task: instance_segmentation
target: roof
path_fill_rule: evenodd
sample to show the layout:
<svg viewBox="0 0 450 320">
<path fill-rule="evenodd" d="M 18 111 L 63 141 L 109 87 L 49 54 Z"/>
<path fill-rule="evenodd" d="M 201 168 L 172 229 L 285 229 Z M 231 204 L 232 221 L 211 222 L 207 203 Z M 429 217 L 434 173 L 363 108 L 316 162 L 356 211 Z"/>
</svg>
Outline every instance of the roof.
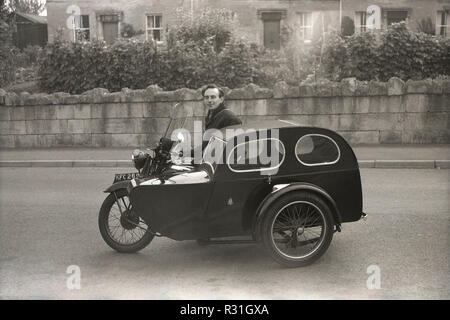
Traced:
<svg viewBox="0 0 450 320">
<path fill-rule="evenodd" d="M 270 129 L 289 127 L 293 127 L 302 126 L 302 125 L 290 120 L 284 120 L 280 119 L 278 120 L 268 120 L 249 122 L 245 124 L 239 125 L 235 125 L 223 128 L 222 130 L 233 129 L 253 130 Z"/>
<path fill-rule="evenodd" d="M 243 133 L 248 133 L 252 131 L 257 131 L 266 129 L 270 130 L 271 129 L 277 129 L 289 127 L 305 127 L 305 125 L 298 124 L 294 121 L 290 120 L 284 120 L 281 119 L 277 120 L 266 120 L 253 122 L 249 122 L 241 125 L 236 125 L 225 127 L 219 130 L 224 138 L 230 139 L 234 137 Z"/>
<path fill-rule="evenodd" d="M 34 23 L 43 24 L 47 24 L 47 16 L 43 16 L 28 14 L 27 13 L 15 12 L 15 13 L 23 18 L 28 20 Z"/>
<path fill-rule="evenodd" d="M 307 125 L 303 125 L 291 120 L 284 120 L 281 119 L 277 120 L 272 120 L 254 121 L 250 122 L 240 125 L 236 125 L 223 128 L 215 132 L 209 133 L 221 139 L 225 138 L 228 140 L 233 138 L 242 134 L 246 135 L 256 131 L 286 128 L 293 127 L 308 127 Z"/>
</svg>

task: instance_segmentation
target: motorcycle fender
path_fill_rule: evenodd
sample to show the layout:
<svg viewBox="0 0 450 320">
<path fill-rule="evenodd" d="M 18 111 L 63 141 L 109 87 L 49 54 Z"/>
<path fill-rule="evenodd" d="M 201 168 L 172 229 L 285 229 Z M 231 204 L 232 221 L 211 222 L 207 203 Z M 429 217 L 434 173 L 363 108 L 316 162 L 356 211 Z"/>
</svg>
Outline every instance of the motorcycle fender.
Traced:
<svg viewBox="0 0 450 320">
<path fill-rule="evenodd" d="M 261 239 L 260 235 L 260 231 L 261 219 L 263 214 L 269 207 L 273 203 L 280 197 L 292 191 L 304 190 L 309 191 L 316 193 L 325 198 L 326 202 L 330 205 L 330 209 L 332 210 L 334 219 L 334 223 L 337 227 L 337 230 L 340 231 L 341 221 L 342 221 L 340 213 L 336 203 L 330 195 L 326 191 L 319 187 L 315 185 L 306 183 L 291 183 L 293 184 L 279 185 L 275 185 L 272 192 L 266 196 L 258 207 L 254 220 L 253 227 L 253 238 L 258 241 Z"/>
<path fill-rule="evenodd" d="M 106 193 L 111 193 L 116 191 L 120 189 L 125 189 L 125 191 L 130 184 L 130 180 L 125 180 L 127 181 L 120 181 L 113 184 L 105 190 L 103 191 Z"/>
</svg>

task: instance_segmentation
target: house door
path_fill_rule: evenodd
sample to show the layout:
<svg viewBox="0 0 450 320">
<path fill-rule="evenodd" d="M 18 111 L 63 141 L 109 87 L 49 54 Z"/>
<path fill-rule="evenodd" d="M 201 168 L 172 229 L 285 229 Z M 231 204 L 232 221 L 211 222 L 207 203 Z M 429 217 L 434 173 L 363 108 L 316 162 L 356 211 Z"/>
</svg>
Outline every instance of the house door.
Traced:
<svg viewBox="0 0 450 320">
<path fill-rule="evenodd" d="M 280 48 L 280 29 L 281 13 L 275 12 L 271 12 L 269 13 L 263 13 L 262 16 L 264 32 L 264 47 L 279 50 Z"/>
<path fill-rule="evenodd" d="M 103 22 L 103 32 L 104 42 L 105 40 L 107 44 L 112 44 L 118 37 L 118 22 Z"/>
</svg>

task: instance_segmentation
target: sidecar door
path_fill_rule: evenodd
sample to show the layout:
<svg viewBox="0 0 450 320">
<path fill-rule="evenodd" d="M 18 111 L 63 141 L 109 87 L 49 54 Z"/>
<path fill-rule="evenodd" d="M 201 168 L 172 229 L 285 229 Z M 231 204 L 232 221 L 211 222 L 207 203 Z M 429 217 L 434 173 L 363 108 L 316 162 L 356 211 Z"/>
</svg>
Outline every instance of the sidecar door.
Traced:
<svg viewBox="0 0 450 320">
<path fill-rule="evenodd" d="M 202 238 L 205 231 L 205 222 L 204 218 L 206 210 L 214 185 L 212 177 L 205 168 L 190 172 L 178 173 L 164 180 L 156 178 L 142 182 L 131 190 L 130 195 L 130 199 L 133 207 L 147 223 L 153 231 L 157 232 L 167 237 L 177 240 L 185 240 Z"/>
</svg>

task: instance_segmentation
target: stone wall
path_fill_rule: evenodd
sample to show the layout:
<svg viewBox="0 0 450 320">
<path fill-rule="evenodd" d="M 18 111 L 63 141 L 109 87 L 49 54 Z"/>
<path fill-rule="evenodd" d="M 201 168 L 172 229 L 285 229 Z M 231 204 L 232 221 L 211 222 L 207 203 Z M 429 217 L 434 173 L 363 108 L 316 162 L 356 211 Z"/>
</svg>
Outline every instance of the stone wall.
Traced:
<svg viewBox="0 0 450 320">
<path fill-rule="evenodd" d="M 347 79 L 339 83 L 325 82 L 318 84 L 303 83 L 299 86 L 289 86 L 283 82 L 277 83 L 273 89 L 261 88 L 252 84 L 240 89 L 226 90 L 226 99 L 228 107 L 241 117 L 244 123 L 266 119 L 282 119 L 294 121 L 300 124 L 329 128 L 339 132 L 352 144 L 415 143 L 450 143 L 449 126 L 450 92 L 450 81 L 429 80 L 404 82 L 397 78 L 392 78 L 386 83 L 372 81 L 368 83 Z M 202 103 L 201 90 L 182 89 L 170 92 L 163 91 L 155 85 L 143 90 L 133 90 L 125 89 L 120 92 L 110 93 L 105 89 L 94 89 L 77 96 L 64 93 L 46 94 L 11 93 L 0 90 L 0 148 L 29 147 L 84 146 L 94 147 L 151 146 L 164 134 L 169 122 L 170 111 L 177 102 L 183 103 L 189 129 L 193 131 L 193 120 L 203 120 L 206 113 Z"/>
</svg>

